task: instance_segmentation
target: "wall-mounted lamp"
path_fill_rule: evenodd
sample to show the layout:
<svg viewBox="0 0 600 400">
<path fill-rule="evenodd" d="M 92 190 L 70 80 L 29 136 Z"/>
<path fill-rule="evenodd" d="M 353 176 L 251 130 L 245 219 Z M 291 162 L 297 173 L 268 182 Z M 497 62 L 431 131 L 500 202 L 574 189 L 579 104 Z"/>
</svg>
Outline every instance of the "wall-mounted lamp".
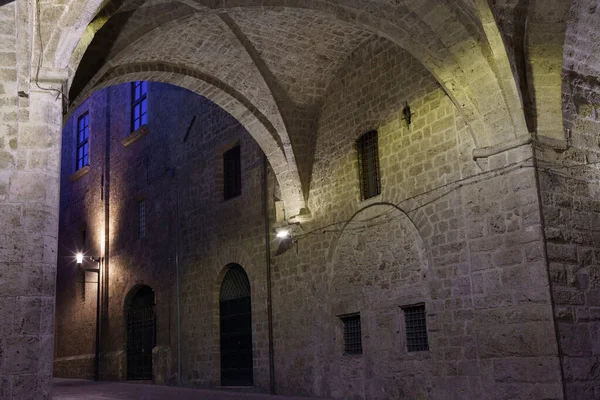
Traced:
<svg viewBox="0 0 600 400">
<path fill-rule="evenodd" d="M 277 231 L 277 235 L 276 233 L 277 238 L 284 239 L 288 238 L 290 237 L 290 233 L 289 230 L 285 229 L 284 229 Z"/>
<path fill-rule="evenodd" d="M 101 287 L 100 283 L 101 267 L 102 257 L 88 257 L 92 261 L 98 263 L 98 268 L 83 268 L 84 273 L 90 272 L 97 273 L 98 275 L 96 283 L 97 283 L 96 315 L 96 334 L 95 342 L 96 342 L 94 367 L 95 369 L 94 378 L 97 382 L 99 379 L 99 362 L 100 340 L 100 305 Z M 76 262 L 78 266 L 83 266 L 84 258 L 84 254 L 79 251 L 76 255 Z M 85 276 L 84 278 L 84 285 L 85 283 Z"/>
<path fill-rule="evenodd" d="M 411 111 L 411 109 L 407 101 L 406 104 L 403 110 L 403 116 L 404 114 L 403 120 L 405 120 L 407 124 L 407 127 L 410 127 L 412 120 L 412 116 L 414 115 Z"/>
<path fill-rule="evenodd" d="M 85 255 L 84 257 L 83 253 L 80 252 L 76 254 L 76 263 L 81 266 L 82 265 L 83 265 Z M 89 257 L 90 260 L 94 262 L 99 263 L 101 262 L 101 258 L 99 257 Z"/>
</svg>

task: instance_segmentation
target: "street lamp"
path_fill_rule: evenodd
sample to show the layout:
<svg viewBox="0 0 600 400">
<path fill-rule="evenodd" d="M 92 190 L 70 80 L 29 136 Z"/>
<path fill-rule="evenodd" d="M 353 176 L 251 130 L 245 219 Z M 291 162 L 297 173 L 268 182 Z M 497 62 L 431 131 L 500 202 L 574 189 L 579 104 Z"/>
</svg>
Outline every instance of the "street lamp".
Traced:
<svg viewBox="0 0 600 400">
<path fill-rule="evenodd" d="M 90 261 L 97 263 L 97 268 L 83 268 L 84 273 L 89 272 L 97 273 L 97 296 L 96 319 L 95 342 L 96 340 L 95 352 L 94 377 L 95 381 L 99 381 L 99 362 L 100 340 L 99 328 L 100 326 L 100 277 L 102 257 L 89 257 Z M 84 254 L 80 252 L 76 253 L 76 262 L 81 268 L 84 263 Z M 85 283 L 85 275 L 84 277 L 84 285 Z"/>
</svg>

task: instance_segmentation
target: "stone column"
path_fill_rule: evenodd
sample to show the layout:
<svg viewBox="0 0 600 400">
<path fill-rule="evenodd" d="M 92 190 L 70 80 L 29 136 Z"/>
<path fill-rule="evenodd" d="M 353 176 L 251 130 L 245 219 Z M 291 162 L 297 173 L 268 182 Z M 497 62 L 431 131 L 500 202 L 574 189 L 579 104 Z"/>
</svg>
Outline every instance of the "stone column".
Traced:
<svg viewBox="0 0 600 400">
<path fill-rule="evenodd" d="M 2 126 L 0 139 L 0 158 L 0 192 L 0 399 L 50 399 L 52 371 L 56 264 L 58 226 L 59 179 L 62 113 L 62 100 L 56 90 L 61 88 L 61 76 L 51 77 L 46 70 L 38 84 L 32 81 L 28 93 L 21 91 L 17 96 L 17 85 L 12 82 L 4 84 L 9 99 L 0 110 L 0 117 L 9 123 Z"/>
</svg>

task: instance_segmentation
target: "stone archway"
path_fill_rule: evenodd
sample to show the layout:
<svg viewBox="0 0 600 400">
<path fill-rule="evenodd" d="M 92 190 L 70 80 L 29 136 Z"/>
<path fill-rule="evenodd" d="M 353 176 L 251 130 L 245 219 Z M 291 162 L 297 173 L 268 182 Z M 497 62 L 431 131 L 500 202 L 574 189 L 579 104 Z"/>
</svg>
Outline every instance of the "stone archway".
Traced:
<svg viewBox="0 0 600 400">
<path fill-rule="evenodd" d="M 281 197 L 285 205 L 286 214 L 288 218 L 298 215 L 305 206 L 304 198 L 296 164 L 289 157 L 285 144 L 281 142 L 277 131 L 265 116 L 247 99 L 233 88 L 211 76 L 186 67 L 163 63 L 159 64 L 138 64 L 121 66 L 105 76 L 103 80 L 81 95 L 70 110 L 75 110 L 78 104 L 89 96 L 93 91 L 126 82 L 141 80 L 147 80 L 166 83 L 187 89 L 209 99 L 231 115 L 244 127 L 259 145 L 267 158 L 276 175 L 281 192 Z"/>
</svg>

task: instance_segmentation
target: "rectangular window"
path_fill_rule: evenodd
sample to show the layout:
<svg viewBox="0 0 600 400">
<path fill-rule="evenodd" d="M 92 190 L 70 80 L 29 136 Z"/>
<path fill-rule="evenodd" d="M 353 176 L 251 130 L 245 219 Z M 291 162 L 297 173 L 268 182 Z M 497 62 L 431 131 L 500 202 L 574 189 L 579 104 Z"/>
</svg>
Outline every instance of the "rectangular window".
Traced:
<svg viewBox="0 0 600 400">
<path fill-rule="evenodd" d="M 132 83 L 132 132 L 137 130 L 142 126 L 147 124 L 147 82 L 143 81 L 137 81 Z"/>
<path fill-rule="evenodd" d="M 138 227 L 139 228 L 138 233 L 139 238 L 141 239 L 145 237 L 145 229 L 146 223 L 145 216 L 146 218 L 145 209 L 145 202 L 144 200 L 140 200 L 139 202 L 138 200 L 138 218 L 139 222 Z"/>
<path fill-rule="evenodd" d="M 239 144 L 223 154 L 223 168 L 224 190 L 224 199 L 226 200 L 237 196 L 241 194 L 241 169 L 240 148 Z"/>
<path fill-rule="evenodd" d="M 80 170 L 80 169 L 89 164 L 89 141 L 88 143 L 89 135 L 89 114 L 90 113 L 86 112 L 78 118 L 77 138 L 76 161 L 76 171 Z"/>
<path fill-rule="evenodd" d="M 402 309 L 404 313 L 406 330 L 407 348 L 408 352 L 426 351 L 429 350 L 427 333 L 426 320 L 425 305 L 418 305 L 414 306 L 404 307 Z"/>
<path fill-rule="evenodd" d="M 361 199 L 364 200 L 381 194 L 380 175 L 378 149 L 378 135 L 377 131 L 370 131 L 359 138 L 357 142 L 358 156 L 359 180 L 360 178 Z"/>
<path fill-rule="evenodd" d="M 85 255 L 87 243 L 87 232 L 86 228 L 83 228 L 82 231 L 82 246 L 83 252 Z"/>
<path fill-rule="evenodd" d="M 344 316 L 341 319 L 344 325 L 344 355 L 355 355 L 362 354 L 361 324 L 360 317 L 359 313 L 354 315 Z"/>
</svg>

